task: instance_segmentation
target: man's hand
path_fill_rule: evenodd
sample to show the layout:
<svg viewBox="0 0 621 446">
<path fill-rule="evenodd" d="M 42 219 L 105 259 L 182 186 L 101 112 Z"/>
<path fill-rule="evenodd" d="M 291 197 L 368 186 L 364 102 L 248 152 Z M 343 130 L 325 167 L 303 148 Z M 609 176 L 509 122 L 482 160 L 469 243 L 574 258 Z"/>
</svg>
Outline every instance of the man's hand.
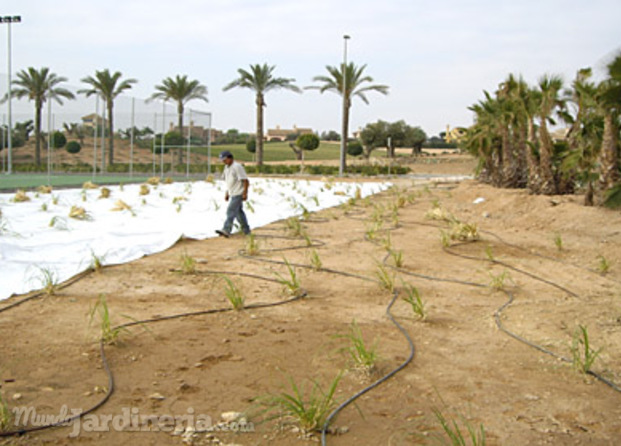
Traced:
<svg viewBox="0 0 621 446">
<path fill-rule="evenodd" d="M 247 197 L 248 195 L 246 191 L 245 190 L 242 194 L 242 200 L 245 201 L 247 200 Z"/>
<path fill-rule="evenodd" d="M 225 194 L 225 201 L 228 201 L 229 199 L 229 194 L 227 191 Z"/>
</svg>

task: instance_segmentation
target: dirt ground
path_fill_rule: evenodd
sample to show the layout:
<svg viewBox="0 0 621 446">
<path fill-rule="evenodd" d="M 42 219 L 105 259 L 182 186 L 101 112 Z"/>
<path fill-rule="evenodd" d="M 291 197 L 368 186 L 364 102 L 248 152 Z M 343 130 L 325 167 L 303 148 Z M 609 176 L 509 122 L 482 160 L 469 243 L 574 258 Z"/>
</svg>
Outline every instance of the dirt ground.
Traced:
<svg viewBox="0 0 621 446">
<path fill-rule="evenodd" d="M 592 376 L 579 373 L 570 363 L 572 338 L 580 325 L 587 328 L 591 348 L 602 349 L 591 370 L 621 387 L 621 212 L 581 206 L 581 196 L 535 197 L 522 190 L 498 190 L 474 181 L 429 183 L 409 178 L 394 180 L 398 188 L 348 206 L 321 211 L 302 223 L 314 246 L 291 234 L 284 221 L 254 230 L 260 251 L 253 256 L 244 255 L 245 238 L 183 240 L 167 251 L 128 264 L 103 268 L 59 289 L 55 295 L 38 297 L 0 313 L 0 390 L 9 408 L 34 407 L 38 414 L 62 414 L 62 407 L 87 409 L 101 400 L 109 388 L 97 341 L 101 333 L 97 318 L 88 317 L 99 296 L 104 295 L 114 324 L 206 310 L 229 309 L 223 275 L 235 283 L 246 298 L 246 305 L 283 302 L 291 298 L 275 280 L 277 274 L 289 277 L 283 259 L 292 263 L 307 296 L 282 305 L 188 316 L 133 326 L 104 351 L 115 382 L 111 398 L 92 414 L 102 420 L 127 414 L 159 416 L 160 429 L 133 433 L 131 426 L 94 433 L 83 419 L 78 437 L 75 424 L 1 439 L 0 444 L 30 445 L 67 444 L 171 445 L 195 444 L 276 445 L 316 444 L 320 436 L 306 437 L 290 425 L 250 416 L 247 423 L 221 425 L 251 431 L 165 432 L 164 416 L 204 415 L 216 424 L 224 412 L 257 412 L 262 396 L 292 392 L 291 379 L 307 394 L 314 379 L 323 389 L 342 371 L 335 397 L 340 403 L 407 361 L 410 351 L 409 342 L 385 314 L 393 295 L 377 282 L 381 265 L 401 292 L 405 283 L 417 287 L 428 317 L 423 321 L 416 318 L 410 305 L 399 296 L 390 311 L 414 343 L 415 357 L 404 368 L 342 410 L 332 424 L 339 433 L 327 435 L 327 445 L 388 445 L 437 444 L 445 438 L 437 413 L 456 423 L 466 437 L 470 429 L 484 428 L 488 445 L 615 445 L 621 442 L 621 392 Z M 368 345 L 377 342 L 377 370 L 369 376 L 355 370 L 347 354 L 347 335 L 355 319 Z M 426 218 L 433 207 L 477 228 L 481 239 L 467 243 L 441 241 L 451 231 L 448 222 Z M 419 173 L 471 174 L 472 161 L 448 157 L 451 161 L 415 165 Z M 195 274 L 180 273 L 183 255 L 197 261 Z M 307 268 L 313 248 L 322 262 L 322 269 Z M 387 255 L 387 247 L 402 254 L 402 267 L 395 267 L 395 256 Z M 527 345 L 499 329 L 494 315 L 506 330 L 534 345 Z M 0 309 L 25 297 L 16 296 L 0 303 Z"/>
</svg>

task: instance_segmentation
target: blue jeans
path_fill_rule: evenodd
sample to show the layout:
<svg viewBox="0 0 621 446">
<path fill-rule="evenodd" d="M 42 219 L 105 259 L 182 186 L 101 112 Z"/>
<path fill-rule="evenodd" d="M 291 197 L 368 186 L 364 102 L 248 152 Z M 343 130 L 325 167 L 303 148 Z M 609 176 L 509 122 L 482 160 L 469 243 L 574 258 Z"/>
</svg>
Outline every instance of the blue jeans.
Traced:
<svg viewBox="0 0 621 446">
<path fill-rule="evenodd" d="M 236 195 L 229 198 L 229 204 L 227 210 L 226 219 L 223 228 L 227 233 L 231 233 L 234 220 L 237 219 L 241 226 L 242 230 L 244 234 L 248 234 L 251 232 L 248 224 L 246 216 L 243 210 L 243 200 L 242 195 Z"/>
</svg>

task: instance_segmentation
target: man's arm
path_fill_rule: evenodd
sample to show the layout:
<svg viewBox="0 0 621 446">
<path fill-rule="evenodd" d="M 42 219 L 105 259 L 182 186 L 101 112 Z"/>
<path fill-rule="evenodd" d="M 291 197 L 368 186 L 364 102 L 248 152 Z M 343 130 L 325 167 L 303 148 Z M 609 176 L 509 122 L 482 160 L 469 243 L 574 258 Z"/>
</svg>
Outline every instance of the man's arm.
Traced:
<svg viewBox="0 0 621 446">
<path fill-rule="evenodd" d="M 241 179 L 243 186 L 244 190 L 243 188 L 242 198 L 244 201 L 247 200 L 249 184 L 249 180 L 247 179 L 243 179 L 242 181 Z"/>
</svg>

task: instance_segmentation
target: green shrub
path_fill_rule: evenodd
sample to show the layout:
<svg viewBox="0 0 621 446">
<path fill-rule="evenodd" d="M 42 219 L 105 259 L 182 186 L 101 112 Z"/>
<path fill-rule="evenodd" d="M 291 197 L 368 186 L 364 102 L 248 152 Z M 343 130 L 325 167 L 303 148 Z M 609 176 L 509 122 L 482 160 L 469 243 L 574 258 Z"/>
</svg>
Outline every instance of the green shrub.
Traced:
<svg viewBox="0 0 621 446">
<path fill-rule="evenodd" d="M 67 139 L 63 133 L 59 131 L 55 131 L 52 135 L 51 141 L 52 147 L 56 149 L 64 147 L 67 143 Z"/>
<path fill-rule="evenodd" d="M 68 153 L 75 154 L 80 152 L 81 148 L 81 146 L 79 142 L 75 141 L 69 141 L 66 146 L 65 148 Z"/>
<path fill-rule="evenodd" d="M 347 144 L 347 154 L 351 156 L 360 156 L 363 152 L 363 147 L 359 140 L 355 140 L 350 142 Z"/>
</svg>

